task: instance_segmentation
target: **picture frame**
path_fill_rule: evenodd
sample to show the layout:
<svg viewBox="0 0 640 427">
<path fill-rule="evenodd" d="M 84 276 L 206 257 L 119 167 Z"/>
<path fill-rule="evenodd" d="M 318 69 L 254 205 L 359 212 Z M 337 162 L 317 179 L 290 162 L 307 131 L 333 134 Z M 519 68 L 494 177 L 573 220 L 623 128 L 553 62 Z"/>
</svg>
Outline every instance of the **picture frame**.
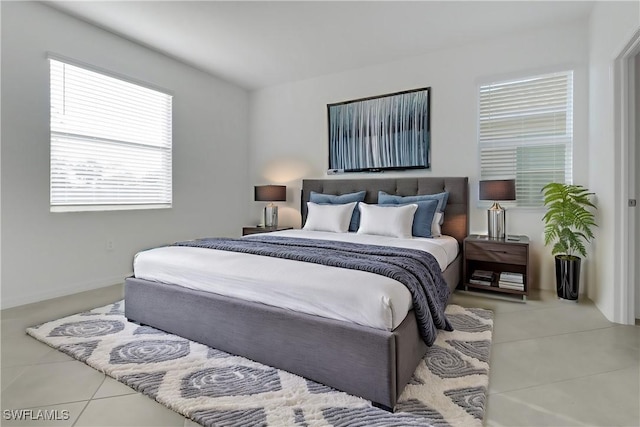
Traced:
<svg viewBox="0 0 640 427">
<path fill-rule="evenodd" d="M 327 104 L 328 124 L 329 154 L 328 174 L 348 172 L 377 172 L 387 170 L 430 169 L 430 110 L 431 88 L 426 87 L 331 104 Z"/>
</svg>

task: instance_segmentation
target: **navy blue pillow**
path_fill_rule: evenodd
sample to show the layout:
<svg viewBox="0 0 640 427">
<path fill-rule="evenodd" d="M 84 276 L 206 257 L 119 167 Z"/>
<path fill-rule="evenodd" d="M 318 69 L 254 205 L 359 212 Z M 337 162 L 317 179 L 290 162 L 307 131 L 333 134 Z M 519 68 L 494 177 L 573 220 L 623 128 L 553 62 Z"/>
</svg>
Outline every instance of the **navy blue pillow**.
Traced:
<svg viewBox="0 0 640 427">
<path fill-rule="evenodd" d="M 435 194 L 408 196 L 404 196 L 390 195 L 383 191 L 379 191 L 378 196 L 378 204 L 402 204 L 418 202 L 420 201 L 437 200 L 438 202 L 437 212 L 443 213 L 439 223 L 442 224 L 444 219 L 444 213 L 450 192 L 443 192 Z"/>
<path fill-rule="evenodd" d="M 428 238 L 433 237 L 431 229 L 434 216 L 437 211 L 438 201 L 434 199 L 434 200 L 417 201 L 406 203 L 397 203 L 391 202 L 383 203 L 379 203 L 379 205 L 396 206 L 400 206 L 413 204 L 418 205 L 418 207 L 414 215 L 412 230 L 412 235 L 416 237 L 424 237 Z"/>
<path fill-rule="evenodd" d="M 358 206 L 359 202 L 365 201 L 366 191 L 337 195 L 318 193 L 311 190 L 309 201 L 318 204 L 345 204 L 353 202 L 357 202 L 352 215 L 349 227 L 349 231 L 355 232 L 359 229 L 360 214 Z"/>
</svg>

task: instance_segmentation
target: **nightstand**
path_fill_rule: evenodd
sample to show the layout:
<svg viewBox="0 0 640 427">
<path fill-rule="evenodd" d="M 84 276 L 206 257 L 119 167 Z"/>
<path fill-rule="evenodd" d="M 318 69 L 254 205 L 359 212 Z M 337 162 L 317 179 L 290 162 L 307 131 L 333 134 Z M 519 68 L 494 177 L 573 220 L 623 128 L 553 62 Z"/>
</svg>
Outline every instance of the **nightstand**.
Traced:
<svg viewBox="0 0 640 427">
<path fill-rule="evenodd" d="M 285 230 L 293 229 L 293 227 L 264 227 L 252 226 L 250 227 L 243 227 L 242 231 L 242 235 L 244 236 L 253 234 L 266 233 Z"/>
<path fill-rule="evenodd" d="M 507 239 L 493 239 L 486 236 L 476 235 L 469 235 L 464 241 L 463 281 L 464 289 L 480 289 L 491 292 L 521 296 L 524 302 L 529 292 L 529 238 L 525 236 L 507 236 Z M 480 276 L 482 272 L 494 273 L 490 284 L 473 278 L 475 272 Z M 502 276 L 504 280 L 500 280 L 502 273 L 513 273 L 509 282 L 506 274 Z M 522 288 L 518 289 L 518 281 L 522 281 Z M 470 283 L 472 280 L 477 283 Z"/>
</svg>

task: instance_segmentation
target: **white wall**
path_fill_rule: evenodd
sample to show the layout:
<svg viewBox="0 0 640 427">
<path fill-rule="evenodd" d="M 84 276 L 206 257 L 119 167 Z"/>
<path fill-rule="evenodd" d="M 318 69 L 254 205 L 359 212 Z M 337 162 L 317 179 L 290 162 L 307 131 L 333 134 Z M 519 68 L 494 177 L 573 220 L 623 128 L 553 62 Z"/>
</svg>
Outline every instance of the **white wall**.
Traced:
<svg viewBox="0 0 640 427">
<path fill-rule="evenodd" d="M 635 113 L 635 138 L 633 150 L 635 157 L 635 181 L 634 192 L 632 196 L 638 202 L 640 198 L 640 52 L 635 57 L 634 71 L 635 79 L 635 84 L 634 88 L 635 94 L 635 103 L 634 107 Z M 640 320 L 640 263 L 636 263 L 635 268 L 635 318 Z M 635 207 L 635 236 L 631 236 L 635 239 L 635 254 L 640 255 L 640 206 Z"/>
<path fill-rule="evenodd" d="M 120 282 L 131 272 L 133 253 L 145 248 L 176 240 L 213 235 L 239 235 L 249 204 L 250 184 L 245 166 L 248 155 L 248 94 L 244 90 L 35 2 L 2 2 L 2 131 L 2 248 L 2 307 L 8 307 Z M 174 93 L 173 150 L 173 209 L 76 213 L 49 213 L 49 76 L 47 51 L 71 58 L 165 88 Z M 115 250 L 106 251 L 106 239 L 114 240 Z"/>
<path fill-rule="evenodd" d="M 588 38 L 586 21 L 560 27 L 513 35 L 493 41 L 433 52 L 410 59 L 350 71 L 264 89 L 252 93 L 250 105 L 251 126 L 250 141 L 250 162 L 254 183 L 285 183 L 290 188 L 285 209 L 281 209 L 281 223 L 300 226 L 299 193 L 302 178 L 324 178 L 328 163 L 326 105 L 330 103 L 427 86 L 432 88 L 431 112 L 432 134 L 432 166 L 430 170 L 383 174 L 386 176 L 468 176 L 470 180 L 471 215 L 470 226 L 472 232 L 486 233 L 486 210 L 477 208 L 477 189 L 479 173 L 477 138 L 477 118 L 478 84 L 480 80 L 548 72 L 571 68 L 575 69 L 575 125 L 574 179 L 576 183 L 587 184 L 587 86 Z M 511 209 L 507 216 L 507 232 L 511 234 L 527 234 L 532 240 L 534 287 L 555 288 L 553 259 L 542 243 L 542 210 Z M 337 177 L 361 178 L 364 174 L 348 174 Z M 258 221 L 259 208 L 255 208 L 255 221 Z"/>
<path fill-rule="evenodd" d="M 640 3 L 634 2 L 597 2 L 590 15 L 589 32 L 589 188 L 598 195 L 598 206 L 596 238 L 593 248 L 593 262 L 589 263 L 588 274 L 594 279 L 589 282 L 588 295 L 608 319 L 620 322 L 625 320 L 618 317 L 621 312 L 615 286 L 628 286 L 626 284 L 615 283 L 617 274 L 616 261 L 619 255 L 616 251 L 615 236 L 619 209 L 626 209 L 627 200 L 617 200 L 616 195 L 621 184 L 620 169 L 620 159 L 616 157 L 614 125 L 614 92 L 613 69 L 614 61 L 631 39 L 640 24 Z"/>
</svg>

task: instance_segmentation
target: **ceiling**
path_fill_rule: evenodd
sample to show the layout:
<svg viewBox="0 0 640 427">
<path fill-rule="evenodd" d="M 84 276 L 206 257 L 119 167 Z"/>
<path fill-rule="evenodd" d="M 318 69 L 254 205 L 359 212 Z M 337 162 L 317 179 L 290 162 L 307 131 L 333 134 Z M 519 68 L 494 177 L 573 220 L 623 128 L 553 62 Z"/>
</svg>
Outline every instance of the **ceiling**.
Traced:
<svg viewBox="0 0 640 427">
<path fill-rule="evenodd" d="M 423 54 L 430 50 L 450 47 L 503 36 L 517 31 L 532 30 L 574 21 L 587 19 L 593 5 L 592 1 L 355 1 L 349 2 L 265 1 L 45 1 L 48 5 L 250 90 L 387 62 Z"/>
</svg>

